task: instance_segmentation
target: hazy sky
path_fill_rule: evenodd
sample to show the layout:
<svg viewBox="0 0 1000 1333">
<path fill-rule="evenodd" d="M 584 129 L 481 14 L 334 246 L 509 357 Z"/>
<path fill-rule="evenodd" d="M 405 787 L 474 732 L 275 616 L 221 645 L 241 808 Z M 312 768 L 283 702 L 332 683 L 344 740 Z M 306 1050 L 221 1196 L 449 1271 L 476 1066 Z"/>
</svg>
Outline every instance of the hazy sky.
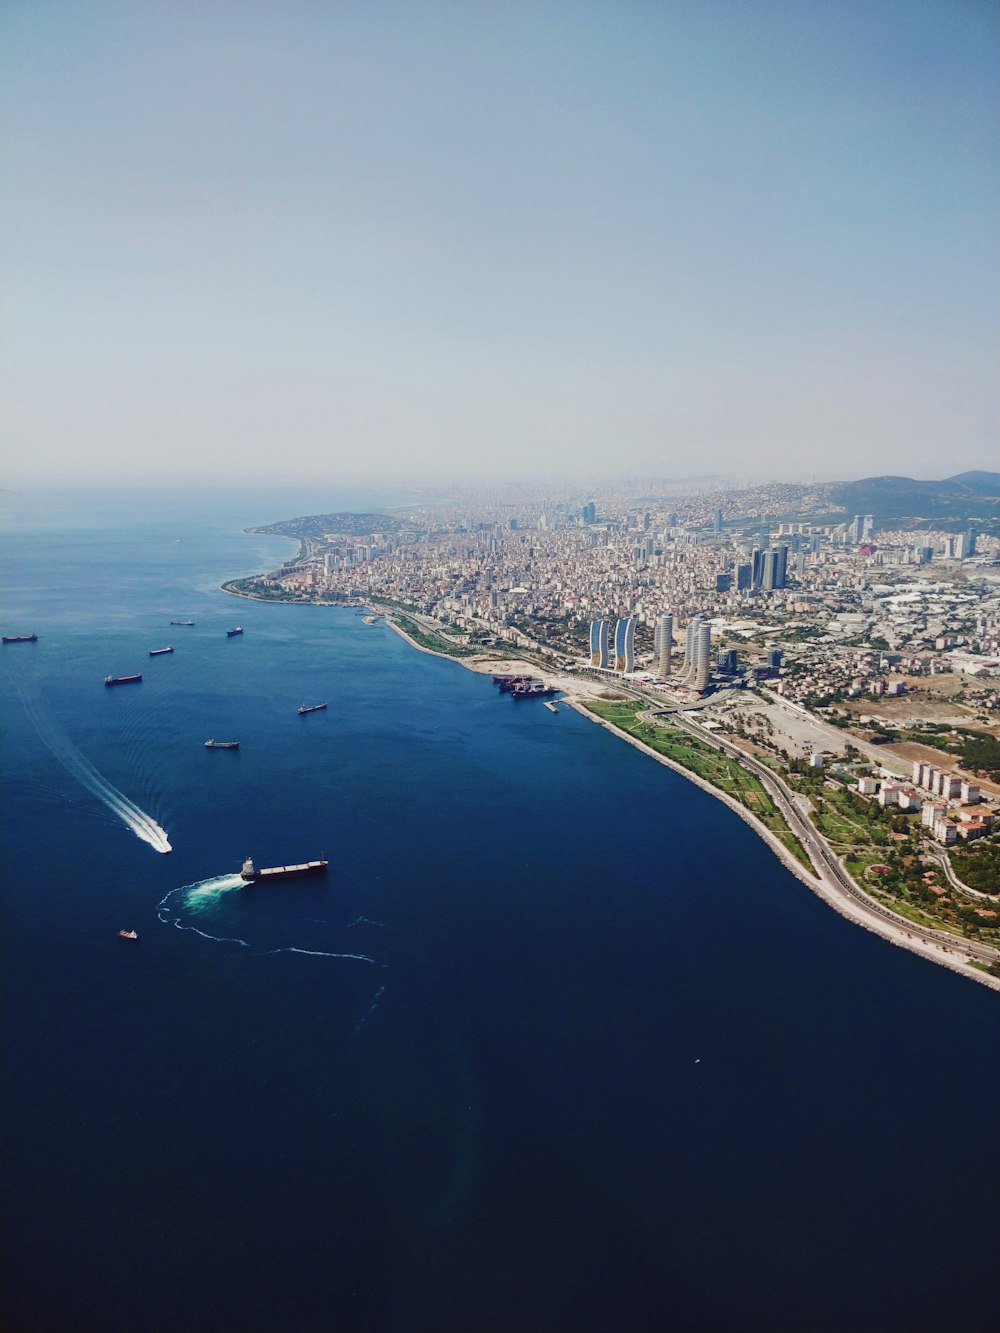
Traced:
<svg viewBox="0 0 1000 1333">
<path fill-rule="evenodd" d="M 997 68 L 1000 10 L 992 0 L 611 0 L 459 1 L 217 0 L 5 0 L 2 13 L 3 324 L 2 381 L 9 475 L 93 478 L 322 477 L 581 472 L 846 477 L 885 471 L 937 477 L 970 467 L 997 467 Z"/>
</svg>

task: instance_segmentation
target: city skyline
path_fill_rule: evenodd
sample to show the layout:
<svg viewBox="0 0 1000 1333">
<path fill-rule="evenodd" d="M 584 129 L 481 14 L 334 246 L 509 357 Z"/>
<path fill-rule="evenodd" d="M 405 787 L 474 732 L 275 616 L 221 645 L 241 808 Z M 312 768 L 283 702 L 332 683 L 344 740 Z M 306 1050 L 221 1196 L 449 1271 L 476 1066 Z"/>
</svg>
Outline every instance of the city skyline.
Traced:
<svg viewBox="0 0 1000 1333">
<path fill-rule="evenodd" d="M 127 6 L 107 1 L 78 10 L 46 2 L 5 10 L 2 158 L 10 190 L 3 264 L 7 296 L 2 371 L 11 480 L 193 480 L 612 475 L 853 478 L 880 473 L 927 477 L 994 464 L 997 174 L 994 145 L 998 11 L 985 3 L 853 5 L 808 12 L 793 4 L 473 7 Z"/>
</svg>

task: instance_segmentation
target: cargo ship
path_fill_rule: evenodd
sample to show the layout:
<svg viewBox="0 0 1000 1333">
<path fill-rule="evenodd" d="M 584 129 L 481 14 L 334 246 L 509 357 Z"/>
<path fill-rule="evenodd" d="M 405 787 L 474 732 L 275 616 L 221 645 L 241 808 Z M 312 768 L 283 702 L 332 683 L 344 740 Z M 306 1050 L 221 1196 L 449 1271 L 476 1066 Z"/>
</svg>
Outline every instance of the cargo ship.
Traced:
<svg viewBox="0 0 1000 1333">
<path fill-rule="evenodd" d="M 238 626 L 226 631 L 227 637 L 232 637 L 242 635 L 244 631 L 242 626 Z"/>
<path fill-rule="evenodd" d="M 119 937 L 130 940 L 137 941 L 139 937 L 137 931 L 133 929 L 129 930 L 124 929 L 120 929 L 118 933 Z"/>
<path fill-rule="evenodd" d="M 533 681 L 528 683 L 515 686 L 511 692 L 513 699 L 538 698 L 547 698 L 558 693 L 558 688 L 544 685 L 542 681 Z"/>
<path fill-rule="evenodd" d="M 105 686 L 112 686 L 143 681 L 141 673 L 137 673 L 120 677 L 107 676 L 104 681 Z"/>
<path fill-rule="evenodd" d="M 149 656 L 152 657 L 161 655 L 174 653 L 174 649 L 171 645 L 166 647 L 153 650 L 149 650 Z"/>
<path fill-rule="evenodd" d="M 191 620 L 171 620 L 169 623 L 174 626 L 192 626 L 196 623 Z"/>
<path fill-rule="evenodd" d="M 28 635 L 2 636 L 2 642 L 5 644 L 11 643 L 32 642 L 36 642 L 38 637 L 36 633 Z"/>
<path fill-rule="evenodd" d="M 329 862 L 325 859 L 298 864 L 259 869 L 254 868 L 252 859 L 248 857 L 244 862 L 241 872 L 241 879 L 246 883 L 265 883 L 326 874 Z"/>
<path fill-rule="evenodd" d="M 238 750 L 241 743 L 237 740 L 222 741 L 213 739 L 208 739 L 204 744 L 206 748 L 214 748 L 232 750 Z"/>
<path fill-rule="evenodd" d="M 317 704 L 309 706 L 304 705 L 300 705 L 297 711 L 299 715 L 307 714 L 312 712 L 326 709 L 328 706 L 327 702 L 322 702 Z"/>
<path fill-rule="evenodd" d="M 531 683 L 536 678 L 526 675 L 512 675 L 497 682 L 500 693 L 510 693 L 520 686 Z"/>
</svg>

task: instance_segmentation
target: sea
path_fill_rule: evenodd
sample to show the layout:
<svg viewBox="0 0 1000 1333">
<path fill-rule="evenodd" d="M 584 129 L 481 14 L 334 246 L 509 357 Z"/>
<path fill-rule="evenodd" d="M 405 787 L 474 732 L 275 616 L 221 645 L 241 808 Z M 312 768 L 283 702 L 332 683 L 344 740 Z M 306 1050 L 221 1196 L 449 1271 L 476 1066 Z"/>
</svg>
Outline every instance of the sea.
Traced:
<svg viewBox="0 0 1000 1333">
<path fill-rule="evenodd" d="M 783 868 L 753 831 L 713 798 L 571 710 L 516 703 L 458 664 L 421 653 L 353 608 L 255 603 L 221 593 L 223 580 L 271 568 L 295 551 L 289 540 L 243 530 L 298 514 L 405 504 L 405 495 L 243 490 L 28 491 L 3 497 L 3 633 L 38 633 L 38 642 L 3 646 L 4 1249 L 0 1325 L 7 1333 L 330 1333 L 337 1330 L 590 1331 L 976 1333 L 997 1328 L 999 996 L 983 986 L 893 947 L 840 918 Z M 260 867 L 328 857 L 328 877 L 244 889 L 237 875 L 247 855 Z M 142 683 L 105 689 L 104 676 L 137 672 Z M 211 738 L 240 740 L 239 751 L 205 749 Z"/>
</svg>

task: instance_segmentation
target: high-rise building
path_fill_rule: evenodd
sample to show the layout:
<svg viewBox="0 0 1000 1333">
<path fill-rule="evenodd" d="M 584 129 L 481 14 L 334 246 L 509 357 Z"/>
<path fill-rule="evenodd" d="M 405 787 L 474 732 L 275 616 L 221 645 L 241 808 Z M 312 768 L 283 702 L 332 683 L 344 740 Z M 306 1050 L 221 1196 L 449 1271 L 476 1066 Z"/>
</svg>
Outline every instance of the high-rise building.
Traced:
<svg viewBox="0 0 1000 1333">
<path fill-rule="evenodd" d="M 592 621 L 590 633 L 591 661 L 592 666 L 605 668 L 609 667 L 610 651 L 610 623 L 604 619 Z"/>
<path fill-rule="evenodd" d="M 858 544 L 861 542 L 864 528 L 864 516 L 860 515 L 855 515 L 849 530 L 849 540 L 854 544 Z"/>
<path fill-rule="evenodd" d="M 715 586 L 716 593 L 725 593 L 730 591 L 732 584 L 732 575 L 729 573 L 720 573 L 716 575 Z"/>
<path fill-rule="evenodd" d="M 866 542 L 872 537 L 874 529 L 874 516 L 870 514 L 864 516 L 862 523 L 861 539 Z"/>
<path fill-rule="evenodd" d="M 763 586 L 765 590 L 771 591 L 786 587 L 788 546 L 782 545 L 770 549 L 763 553 Z"/>
<path fill-rule="evenodd" d="M 713 528 L 716 533 L 721 533 L 723 529 L 723 519 L 722 510 L 717 508 L 715 511 L 713 523 Z"/>
<path fill-rule="evenodd" d="M 615 634 L 615 670 L 625 673 L 631 673 L 634 669 L 634 635 L 636 616 L 620 617 L 617 622 Z"/>
<path fill-rule="evenodd" d="M 583 506 L 582 513 L 583 522 L 590 525 L 596 521 L 596 507 L 594 502 L 588 502 Z"/>
<path fill-rule="evenodd" d="M 673 617 L 671 612 L 663 612 L 659 618 L 658 627 L 658 643 L 657 647 L 659 675 L 664 679 L 669 678 L 671 669 L 671 659 L 673 640 Z"/>
<path fill-rule="evenodd" d="M 700 614 L 693 617 L 687 627 L 686 633 L 684 666 L 681 683 L 700 692 L 707 688 L 711 664 L 710 658 L 711 650 L 711 624 Z"/>
<path fill-rule="evenodd" d="M 770 650 L 767 654 L 766 661 L 767 667 L 772 670 L 780 670 L 783 660 L 783 654 L 781 650 Z"/>
<path fill-rule="evenodd" d="M 758 589 L 762 587 L 764 578 L 765 555 L 765 551 L 759 547 L 755 547 L 752 552 L 751 560 L 752 564 L 752 581 L 751 585 L 753 589 Z"/>
<path fill-rule="evenodd" d="M 703 620 L 698 629 L 696 648 L 696 675 L 694 688 L 700 692 L 704 691 L 708 684 L 711 665 L 711 626 L 709 621 Z"/>
<path fill-rule="evenodd" d="M 743 591 L 750 590 L 752 586 L 752 563 L 737 564 L 737 591 Z"/>
<path fill-rule="evenodd" d="M 737 650 L 733 649 L 726 650 L 720 649 L 717 654 L 717 666 L 720 671 L 730 675 L 736 671 L 738 663 L 738 655 Z"/>
<path fill-rule="evenodd" d="M 958 535 L 954 539 L 954 557 L 960 560 L 966 559 L 975 554 L 976 546 L 976 537 L 974 532 L 969 531 Z"/>
</svg>

